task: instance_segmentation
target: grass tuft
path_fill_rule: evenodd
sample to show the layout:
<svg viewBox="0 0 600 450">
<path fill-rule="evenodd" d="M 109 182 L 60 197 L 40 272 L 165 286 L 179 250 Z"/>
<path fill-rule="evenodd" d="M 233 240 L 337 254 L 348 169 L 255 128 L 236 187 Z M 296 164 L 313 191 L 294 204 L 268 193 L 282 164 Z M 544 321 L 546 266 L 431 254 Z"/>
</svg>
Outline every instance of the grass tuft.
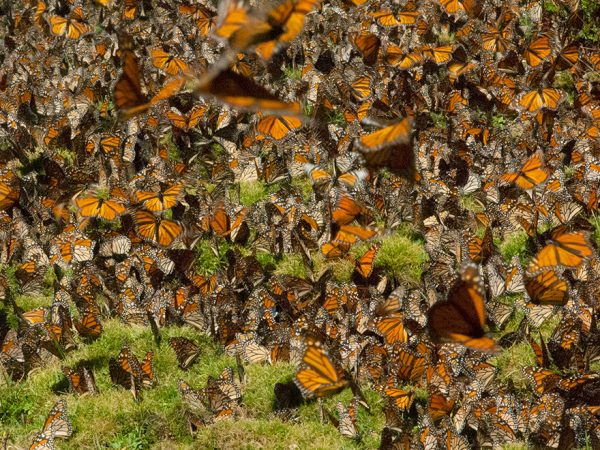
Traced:
<svg viewBox="0 0 600 450">
<path fill-rule="evenodd" d="M 307 269 L 305 265 L 301 255 L 297 254 L 287 254 L 282 257 L 277 263 L 275 268 L 274 273 L 278 275 L 290 275 L 295 276 L 301 278 L 306 278 L 308 274 Z"/>
<path fill-rule="evenodd" d="M 375 262 L 375 267 L 380 267 L 385 273 L 399 281 L 414 284 L 418 284 L 420 280 L 424 264 L 428 258 L 423 241 L 416 236 L 410 226 L 400 226 L 393 235 L 384 237 L 381 241 L 382 245 L 377 255 Z"/>
<path fill-rule="evenodd" d="M 501 254 L 505 261 L 510 261 L 514 256 L 518 256 L 522 263 L 527 256 L 527 246 L 529 237 L 525 231 L 519 231 L 506 237 L 501 241 L 496 244 Z"/>
</svg>

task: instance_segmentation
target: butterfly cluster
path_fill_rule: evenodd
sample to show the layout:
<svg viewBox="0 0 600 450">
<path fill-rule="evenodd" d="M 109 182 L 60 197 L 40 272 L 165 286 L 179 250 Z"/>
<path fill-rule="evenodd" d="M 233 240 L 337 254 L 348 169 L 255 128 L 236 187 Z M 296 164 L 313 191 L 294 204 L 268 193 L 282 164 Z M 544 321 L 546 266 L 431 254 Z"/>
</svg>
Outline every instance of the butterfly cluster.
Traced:
<svg viewBox="0 0 600 450">
<path fill-rule="evenodd" d="M 372 409 L 362 391 L 366 386 L 380 393 L 385 419 L 380 448 L 495 448 L 517 440 L 542 448 L 573 448 L 587 441 L 600 446 L 600 382 L 594 368 L 600 358 L 597 330 L 600 266 L 592 234 L 600 196 L 600 50 L 582 34 L 589 13 L 578 1 L 557 0 L 555 13 L 542 2 L 451 0 L 285 0 L 254 7 L 238 0 L 204 1 L 22 0 L 1 5 L 0 25 L 6 32 L 0 45 L 0 367 L 12 384 L 22 382 L 32 372 L 101 337 L 108 318 L 151 329 L 154 337 L 142 359 L 126 345 L 104 362 L 114 387 L 129 390 L 136 402 L 160 382 L 151 345 L 160 345 L 164 327 L 186 327 L 210 337 L 242 365 L 292 363 L 298 367 L 294 381 L 274 385 L 277 417 L 287 421 L 301 402 L 352 389 L 353 401 L 324 414 L 345 438 L 361 439 L 360 411 Z M 238 417 L 243 409 L 240 387 L 229 368 L 199 388 L 179 380 L 179 391 L 191 429 Z M 428 260 L 416 284 L 384 271 L 377 261 L 387 239 L 408 223 L 423 240 Z M 535 355 L 535 365 L 523 368 L 530 390 L 526 396 L 497 375 L 498 354 L 525 342 Z M 31 448 L 54 449 L 54 439 L 70 437 L 72 430 L 63 399 L 52 410 Z M 72 393 L 97 396 L 95 366 L 82 361 L 62 369 Z M 182 372 L 197 364 L 202 351 L 193 339 L 172 336 L 168 342 Z M 296 254 L 304 276 L 281 273 L 265 262 L 265 254 L 275 262 Z M 50 305 L 27 310 L 19 303 L 17 294 L 40 295 L 44 289 L 52 294 Z M 523 239 L 525 251 L 508 254 L 502 243 L 515 236 Z M 249 185 L 260 185 L 264 195 L 252 203 L 243 199 Z M 205 271 L 203 247 L 218 258 L 217 266 Z M 558 317 L 557 325 L 546 338 L 537 330 Z M 332 268 L 348 262 L 351 274 L 344 279 Z"/>
</svg>

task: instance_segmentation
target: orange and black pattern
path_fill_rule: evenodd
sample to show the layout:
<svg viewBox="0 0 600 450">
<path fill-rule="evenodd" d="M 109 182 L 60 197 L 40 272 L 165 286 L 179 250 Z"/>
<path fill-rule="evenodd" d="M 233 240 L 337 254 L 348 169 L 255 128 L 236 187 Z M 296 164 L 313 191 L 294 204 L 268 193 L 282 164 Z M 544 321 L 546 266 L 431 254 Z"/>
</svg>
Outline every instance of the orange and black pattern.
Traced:
<svg viewBox="0 0 600 450">
<path fill-rule="evenodd" d="M 78 447 L 114 445 L 103 440 L 82 443 L 79 436 L 93 436 L 80 414 L 79 404 L 110 394 L 154 414 L 158 389 L 168 390 L 189 435 L 220 420 L 248 420 L 244 392 L 257 364 L 290 364 L 293 374 L 271 385 L 275 417 L 296 416 L 300 403 L 318 401 L 331 424 L 346 438 L 365 446 L 364 434 L 381 436 L 381 448 L 500 448 L 517 441 L 531 448 L 600 448 L 598 356 L 600 151 L 600 50 L 591 30 L 599 30 L 595 2 L 561 1 L 405 0 L 145 1 L 18 0 L 1 3 L 0 19 L 0 391 L 27 392 L 29 379 L 56 368 L 56 384 L 23 408 L 1 411 L 2 419 L 38 431 L 26 437 L 33 449 L 52 449 L 70 437 Z M 507 377 L 503 356 L 524 345 L 533 356 Z M 207 366 L 209 342 L 237 363 L 228 368 Z M 124 339 L 113 346 L 115 329 L 133 331 L 143 342 Z M 366 429 L 365 416 L 381 415 L 381 429 Z M 27 445 L 13 436 L 3 435 L 6 448 Z M 161 436 L 175 436 L 166 420 Z M 182 375 L 176 391 L 172 371 Z M 27 298 L 45 298 L 34 308 Z"/>
</svg>

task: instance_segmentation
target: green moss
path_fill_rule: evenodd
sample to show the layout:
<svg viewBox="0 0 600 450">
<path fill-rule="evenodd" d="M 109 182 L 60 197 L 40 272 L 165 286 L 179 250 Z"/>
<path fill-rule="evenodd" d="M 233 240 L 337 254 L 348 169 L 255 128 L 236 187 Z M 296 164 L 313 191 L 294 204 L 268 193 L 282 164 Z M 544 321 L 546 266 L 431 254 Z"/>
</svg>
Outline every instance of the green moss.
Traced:
<svg viewBox="0 0 600 450">
<path fill-rule="evenodd" d="M 591 43 L 598 43 L 600 40 L 600 4 L 595 0 L 581 0 L 580 5 L 583 17 L 583 24 L 578 36 L 580 38 Z"/>
<path fill-rule="evenodd" d="M 502 385 L 511 382 L 517 391 L 526 395 L 530 395 L 531 387 L 529 381 L 523 372 L 523 368 L 536 365 L 535 354 L 529 343 L 524 341 L 515 344 L 511 347 L 503 350 L 499 355 L 489 361 L 498 368 L 497 379 Z"/>
<path fill-rule="evenodd" d="M 499 130 L 504 130 L 506 127 L 507 123 L 507 119 L 504 115 L 498 114 L 496 114 L 492 116 L 491 123 L 493 128 Z"/>
<path fill-rule="evenodd" d="M 343 113 L 343 112 L 337 110 L 333 110 L 328 113 L 328 122 L 331 124 L 339 126 L 344 126 L 345 124 L 345 119 Z"/>
<path fill-rule="evenodd" d="M 301 78 L 301 69 L 296 67 L 284 67 L 283 70 L 284 75 L 289 79 L 296 80 L 300 80 Z"/>
<path fill-rule="evenodd" d="M 313 186 L 310 180 L 307 176 L 300 176 L 292 178 L 291 183 L 292 187 L 296 189 L 301 196 L 305 205 L 312 199 L 313 195 Z"/>
<path fill-rule="evenodd" d="M 430 117 L 432 121 L 435 128 L 442 129 L 446 129 L 447 125 L 447 121 L 443 113 L 430 112 Z"/>
<path fill-rule="evenodd" d="M 18 295 L 15 299 L 15 303 L 21 308 L 25 311 L 28 311 L 39 307 L 46 306 L 50 306 L 52 303 L 52 295 L 46 296 L 38 296 L 22 295 Z"/>
<path fill-rule="evenodd" d="M 243 205 L 248 206 L 252 205 L 266 198 L 272 188 L 267 186 L 262 182 L 258 180 L 253 180 L 251 181 L 243 181 L 239 183 L 239 202 Z M 230 197 L 235 197 L 238 186 L 232 186 L 230 189 Z"/>
<path fill-rule="evenodd" d="M 209 240 L 199 240 L 195 246 L 196 256 L 196 269 L 199 274 L 204 275 L 210 275 L 226 265 L 226 259 L 225 255 L 230 246 L 226 241 L 222 240 L 218 241 L 218 246 L 214 246 Z"/>
<path fill-rule="evenodd" d="M 543 7 L 545 11 L 550 13 L 552 14 L 556 14 L 560 12 L 560 7 L 553 2 L 547 0 L 543 2 Z"/>
<path fill-rule="evenodd" d="M 307 273 L 307 269 L 305 265 L 301 255 L 297 254 L 286 254 L 278 261 L 275 268 L 274 273 L 278 275 L 284 275 L 282 274 L 290 275 L 302 278 L 306 278 L 308 274 Z"/>
<path fill-rule="evenodd" d="M 501 447 L 502 450 L 526 450 L 530 447 L 526 444 L 528 443 L 520 442 L 511 442 L 513 443 L 506 444 Z"/>
<path fill-rule="evenodd" d="M 514 256 L 518 256 L 522 260 L 527 256 L 527 246 L 529 237 L 525 231 L 519 231 L 501 240 L 496 244 L 505 261 L 510 261 Z"/>
<path fill-rule="evenodd" d="M 76 159 L 76 154 L 72 151 L 63 147 L 59 147 L 54 149 L 54 150 L 64 161 L 68 168 L 69 167 L 73 167 L 75 163 Z"/>
<path fill-rule="evenodd" d="M 463 209 L 477 213 L 483 212 L 485 208 L 481 201 L 476 198 L 473 194 L 467 194 L 459 196 L 459 204 Z"/>
<path fill-rule="evenodd" d="M 415 284 L 419 283 L 423 267 L 428 258 L 423 241 L 416 236 L 410 226 L 401 226 L 392 235 L 384 237 L 381 241 L 382 245 L 377 255 L 375 262 L 375 267 L 380 267 L 385 273 L 399 281 Z"/>
<path fill-rule="evenodd" d="M 174 141 L 172 131 L 167 131 L 161 135 L 159 142 L 160 145 L 166 146 L 168 153 L 170 161 L 181 161 L 181 156 L 178 148 Z"/>
<path fill-rule="evenodd" d="M 97 187 L 94 192 L 97 197 L 101 199 L 108 200 L 110 196 L 110 189 L 106 187 Z"/>
<path fill-rule="evenodd" d="M 593 227 L 593 232 L 592 236 L 594 241 L 597 248 L 600 248 L 600 216 L 595 215 L 590 219 L 589 220 Z"/>
<path fill-rule="evenodd" d="M 328 269 L 332 271 L 332 277 L 334 281 L 341 283 L 345 283 L 350 281 L 354 270 L 354 264 L 351 260 L 342 258 L 338 259 L 329 260 L 320 252 L 316 252 L 312 257 L 315 273 L 321 273 Z"/>
<path fill-rule="evenodd" d="M 257 260 L 265 272 L 270 272 L 274 270 L 277 262 L 275 257 L 272 253 L 264 251 L 257 251 L 255 256 Z"/>
<path fill-rule="evenodd" d="M 245 366 L 246 385 L 244 390 L 243 401 L 244 407 L 253 418 L 258 419 L 267 419 L 271 417 L 275 400 L 274 388 L 275 384 L 280 382 L 284 383 L 290 381 L 294 378 L 296 371 L 294 364 L 281 363 L 277 363 L 273 365 L 262 365 L 254 364 Z"/>
</svg>

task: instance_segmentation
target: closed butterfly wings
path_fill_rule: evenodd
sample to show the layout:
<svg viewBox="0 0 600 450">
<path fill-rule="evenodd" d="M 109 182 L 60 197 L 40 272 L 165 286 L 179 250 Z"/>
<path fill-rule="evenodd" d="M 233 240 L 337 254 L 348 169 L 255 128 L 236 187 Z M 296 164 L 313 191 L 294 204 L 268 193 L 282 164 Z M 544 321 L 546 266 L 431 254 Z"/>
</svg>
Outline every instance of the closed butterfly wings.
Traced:
<svg viewBox="0 0 600 450">
<path fill-rule="evenodd" d="M 67 415 L 67 405 L 65 400 L 59 400 L 53 407 L 48 414 L 46 418 L 41 432 L 36 434 L 32 443 L 30 449 L 40 450 L 45 449 L 54 449 L 54 439 L 57 438 L 67 439 L 72 435 L 73 431 L 72 425 Z"/>
<path fill-rule="evenodd" d="M 179 365 L 181 369 L 186 370 L 195 362 L 199 355 L 200 351 L 197 345 L 192 341 L 186 338 L 182 337 L 173 337 L 169 339 L 169 343 L 175 352 Z"/>
</svg>

